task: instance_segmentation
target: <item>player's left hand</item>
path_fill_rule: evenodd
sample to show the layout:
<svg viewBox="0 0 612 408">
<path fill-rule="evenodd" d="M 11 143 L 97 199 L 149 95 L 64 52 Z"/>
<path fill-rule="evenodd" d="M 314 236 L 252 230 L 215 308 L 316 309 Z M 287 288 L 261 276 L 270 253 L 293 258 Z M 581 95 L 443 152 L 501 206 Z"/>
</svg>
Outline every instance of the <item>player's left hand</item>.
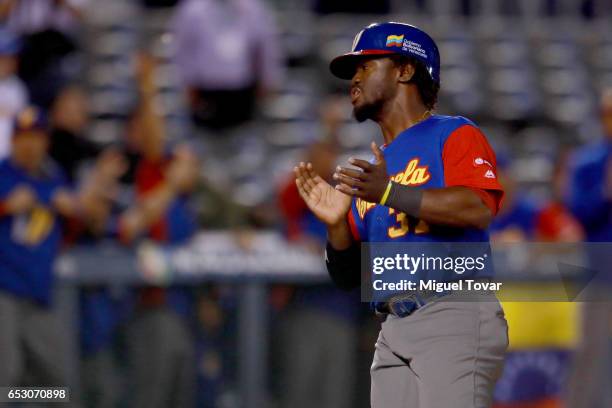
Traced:
<svg viewBox="0 0 612 408">
<path fill-rule="evenodd" d="M 348 162 L 359 169 L 338 166 L 333 176 L 334 179 L 340 182 L 335 188 L 340 191 L 346 194 L 364 199 L 366 201 L 374 203 L 379 203 L 386 189 L 389 182 L 389 177 L 385 160 L 382 152 L 375 142 L 371 142 L 371 148 L 376 160 L 372 163 L 360 159 L 350 158 Z"/>
</svg>

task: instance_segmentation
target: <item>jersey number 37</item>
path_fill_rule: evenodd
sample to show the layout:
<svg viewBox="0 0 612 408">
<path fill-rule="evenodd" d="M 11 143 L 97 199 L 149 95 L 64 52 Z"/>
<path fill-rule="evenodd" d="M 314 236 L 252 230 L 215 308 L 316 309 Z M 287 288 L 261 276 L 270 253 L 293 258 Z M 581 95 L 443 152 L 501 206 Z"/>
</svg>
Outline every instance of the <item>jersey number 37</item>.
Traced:
<svg viewBox="0 0 612 408">
<path fill-rule="evenodd" d="M 390 207 L 389 211 L 389 215 L 395 214 L 396 223 L 388 228 L 388 236 L 393 239 L 402 237 L 411 232 L 411 231 L 415 234 L 423 234 L 429 232 L 429 225 L 422 220 L 409 216 L 404 213 L 396 211 Z"/>
</svg>

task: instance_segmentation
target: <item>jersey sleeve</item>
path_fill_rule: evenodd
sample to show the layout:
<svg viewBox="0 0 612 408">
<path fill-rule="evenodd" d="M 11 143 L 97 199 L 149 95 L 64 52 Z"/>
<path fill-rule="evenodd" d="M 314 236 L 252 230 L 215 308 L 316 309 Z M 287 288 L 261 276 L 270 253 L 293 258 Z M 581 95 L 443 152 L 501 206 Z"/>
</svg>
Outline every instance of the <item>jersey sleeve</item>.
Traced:
<svg viewBox="0 0 612 408">
<path fill-rule="evenodd" d="M 40 188 L 36 190 L 38 200 L 46 205 L 50 205 L 53 201 L 54 196 L 60 191 L 71 192 L 72 189 L 64 173 L 57 167 L 53 169 L 53 173 L 48 182 L 45 186 Z"/>
<path fill-rule="evenodd" d="M 365 226 L 365 222 L 359 216 L 356 204 L 356 199 L 353 198 L 350 209 L 347 215 L 348 222 L 353 240 L 357 242 L 367 241 L 367 234 Z"/>
<path fill-rule="evenodd" d="M 580 152 L 572 157 L 569 167 L 570 176 L 568 194 L 566 198 L 567 204 L 570 210 L 574 215 L 587 229 L 602 223 L 608 223 L 610 202 L 605 193 L 606 179 L 606 171 L 607 161 L 605 157 L 598 157 L 597 153 L 589 149 Z M 588 156 L 593 156 L 594 160 L 588 160 Z"/>
<path fill-rule="evenodd" d="M 5 201 L 14 187 L 14 182 L 12 178 L 6 169 L 6 167 L 3 162 L 0 166 L 0 217 L 6 215 L 7 215 L 7 211 Z"/>
<path fill-rule="evenodd" d="M 483 133 L 476 127 L 472 125 L 465 125 L 456 129 L 449 135 L 444 144 L 442 157 L 443 159 L 445 186 L 463 186 L 468 187 L 475 191 L 495 215 L 500 208 L 504 193 L 503 188 L 497 179 L 496 156 Z"/>
<path fill-rule="evenodd" d="M 0 165 L 0 201 L 5 200 L 11 192 L 15 186 L 15 182 L 13 178 L 7 170 L 5 165 Z"/>
</svg>

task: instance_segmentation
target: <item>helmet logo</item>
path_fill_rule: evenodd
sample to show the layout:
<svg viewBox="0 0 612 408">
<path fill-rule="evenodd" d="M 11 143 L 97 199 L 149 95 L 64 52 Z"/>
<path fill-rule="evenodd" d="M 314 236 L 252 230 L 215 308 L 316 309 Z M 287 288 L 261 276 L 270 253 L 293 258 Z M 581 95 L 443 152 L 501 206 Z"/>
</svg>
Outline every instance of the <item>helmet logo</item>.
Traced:
<svg viewBox="0 0 612 408">
<path fill-rule="evenodd" d="M 416 55 L 422 58 L 427 59 L 428 57 L 426 50 L 421 46 L 422 45 L 413 41 L 405 40 L 404 41 L 402 45 L 402 50 Z"/>
<path fill-rule="evenodd" d="M 389 35 L 386 40 L 386 47 L 402 47 L 403 39 L 404 39 L 404 35 Z"/>
</svg>

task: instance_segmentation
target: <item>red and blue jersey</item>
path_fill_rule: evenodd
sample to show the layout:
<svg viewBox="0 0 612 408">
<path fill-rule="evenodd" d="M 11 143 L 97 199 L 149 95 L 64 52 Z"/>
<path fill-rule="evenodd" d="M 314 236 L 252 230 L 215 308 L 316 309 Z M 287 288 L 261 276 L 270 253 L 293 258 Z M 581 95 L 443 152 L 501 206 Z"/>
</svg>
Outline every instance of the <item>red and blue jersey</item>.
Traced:
<svg viewBox="0 0 612 408">
<path fill-rule="evenodd" d="M 168 208 L 164 216 L 155 222 L 147 233 L 148 237 L 158 242 L 163 242 L 172 245 L 179 245 L 191 238 L 196 231 L 197 224 L 195 214 L 189 203 L 189 196 L 184 194 L 175 198 Z M 135 181 L 136 192 L 138 200 L 146 200 L 148 194 L 165 182 L 165 177 L 164 173 L 169 163 L 169 159 L 155 160 L 142 159 L 136 170 Z"/>
<path fill-rule="evenodd" d="M 184 244 L 193 236 L 197 228 L 196 216 L 190 205 L 188 194 L 183 194 L 174 199 L 163 216 L 154 222 L 147 232 L 148 238 L 171 246 Z M 152 307 L 167 303 L 178 313 L 185 316 L 189 316 L 192 309 L 192 299 L 190 291 L 184 287 L 174 286 L 169 288 L 153 287 L 146 287 L 140 291 L 140 304 Z M 138 200 L 146 200 L 148 195 L 166 181 L 164 174 L 170 162 L 168 158 L 157 160 L 142 159 L 136 170 L 135 185 Z"/>
<path fill-rule="evenodd" d="M 39 177 L 33 177 L 7 159 L 0 163 L 0 202 L 4 201 L 17 186 L 27 186 L 35 192 L 38 204 L 29 212 L 17 215 L 0 214 L 0 290 L 5 290 L 17 296 L 28 298 L 44 305 L 50 304 L 53 278 L 52 267 L 60 246 L 61 230 L 59 216 L 52 207 L 52 199 L 57 189 L 65 187 L 65 178 L 58 167 L 49 163 Z"/>
<path fill-rule="evenodd" d="M 389 144 L 383 147 L 383 152 L 387 165 L 387 170 L 392 180 L 403 185 L 426 189 L 456 186 L 463 186 L 473 189 L 495 215 L 499 209 L 503 195 L 503 189 L 497 179 L 495 154 L 484 135 L 474 123 L 460 116 L 431 115 L 431 117 L 403 131 Z M 358 198 L 353 200 L 349 221 L 354 240 L 365 242 L 486 242 L 490 239 L 487 230 L 471 228 L 454 228 L 443 226 L 429 225 L 423 221 L 378 204 L 370 203 Z"/>
</svg>

